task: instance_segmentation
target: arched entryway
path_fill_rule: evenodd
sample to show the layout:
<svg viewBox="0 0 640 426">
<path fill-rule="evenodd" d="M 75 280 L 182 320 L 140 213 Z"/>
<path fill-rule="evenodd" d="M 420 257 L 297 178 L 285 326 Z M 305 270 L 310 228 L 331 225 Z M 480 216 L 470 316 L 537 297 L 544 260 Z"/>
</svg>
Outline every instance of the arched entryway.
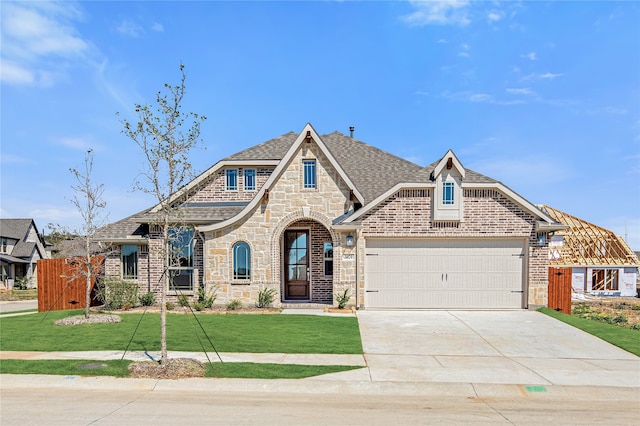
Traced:
<svg viewBox="0 0 640 426">
<path fill-rule="evenodd" d="M 317 220 L 307 217 L 290 218 L 274 235 L 274 257 L 279 259 L 277 268 L 279 272 L 281 285 L 281 301 L 287 303 L 307 303 L 332 304 L 334 296 L 334 277 L 338 269 L 333 257 L 333 249 L 337 242 L 336 237 L 324 224 Z"/>
</svg>

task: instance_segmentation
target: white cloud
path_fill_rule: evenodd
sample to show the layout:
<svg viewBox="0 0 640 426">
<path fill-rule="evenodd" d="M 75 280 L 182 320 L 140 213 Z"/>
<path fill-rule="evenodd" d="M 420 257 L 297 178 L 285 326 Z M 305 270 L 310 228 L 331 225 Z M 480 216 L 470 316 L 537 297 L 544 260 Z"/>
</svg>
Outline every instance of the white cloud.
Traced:
<svg viewBox="0 0 640 426">
<path fill-rule="evenodd" d="M 71 59 L 81 61 L 91 49 L 91 45 L 79 35 L 72 23 L 84 17 L 74 2 L 3 2 L 1 33 L 2 45 L 1 57 L 2 67 L 1 79 L 3 83 L 15 85 L 33 85 L 46 86 L 54 84 L 64 73 L 64 63 Z"/>
<path fill-rule="evenodd" d="M 537 73 L 533 73 L 526 76 L 522 77 L 522 80 L 552 80 L 562 76 L 564 75 L 561 73 L 554 73 L 548 72 L 543 74 Z"/>
<path fill-rule="evenodd" d="M 501 11 L 492 10 L 487 14 L 487 18 L 490 23 L 499 21 L 500 20 L 504 17 L 504 13 Z"/>
<path fill-rule="evenodd" d="M 468 12 L 469 0 L 445 0 L 417 1 L 413 0 L 409 2 L 416 9 L 414 12 L 404 16 L 400 19 L 413 26 L 423 26 L 433 24 L 466 26 L 471 22 L 468 16 Z"/>
<path fill-rule="evenodd" d="M 59 143 L 63 146 L 78 150 L 86 150 L 92 147 L 90 140 L 86 138 L 76 137 L 68 137 L 60 139 Z"/>
<path fill-rule="evenodd" d="M 533 96 L 537 94 L 529 88 L 507 88 L 506 91 L 507 93 L 515 95 L 522 95 Z"/>
<path fill-rule="evenodd" d="M 451 93 L 447 91 L 441 94 L 442 97 L 449 100 L 462 102 L 481 103 L 485 103 L 499 105 L 515 105 L 524 104 L 525 102 L 521 100 L 507 100 L 497 99 L 493 96 L 489 94 L 485 93 L 476 93 L 468 91 L 456 92 Z"/>
<path fill-rule="evenodd" d="M 522 57 L 530 60 L 533 61 L 537 60 L 537 57 L 536 52 L 530 52 L 528 53 L 520 56 Z"/>
<path fill-rule="evenodd" d="M 125 19 L 116 27 L 116 31 L 124 35 L 132 37 L 137 37 L 141 36 L 144 32 L 143 28 L 131 20 L 129 19 Z"/>
<path fill-rule="evenodd" d="M 152 30 L 156 32 L 164 32 L 164 28 L 163 25 L 157 22 L 154 22 L 151 27 Z"/>
</svg>

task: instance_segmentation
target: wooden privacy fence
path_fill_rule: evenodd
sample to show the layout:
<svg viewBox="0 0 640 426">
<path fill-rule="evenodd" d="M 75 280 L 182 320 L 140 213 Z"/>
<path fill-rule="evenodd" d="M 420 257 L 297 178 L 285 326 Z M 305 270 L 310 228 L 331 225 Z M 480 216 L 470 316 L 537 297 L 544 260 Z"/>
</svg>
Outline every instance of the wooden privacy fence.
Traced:
<svg viewBox="0 0 640 426">
<path fill-rule="evenodd" d="M 548 307 L 566 314 L 571 314 L 572 268 L 565 268 L 549 267 L 548 274 Z"/>
<path fill-rule="evenodd" d="M 86 277 L 79 272 L 84 265 L 85 260 L 81 258 L 59 258 L 57 259 L 46 259 L 37 261 L 38 291 L 38 312 L 46 312 L 56 310 L 77 309 L 86 307 Z M 104 256 L 94 256 L 91 260 L 94 271 L 98 271 L 97 275 L 101 272 L 104 261 Z M 92 277 L 91 305 L 98 304 L 94 302 L 96 276 Z"/>
</svg>

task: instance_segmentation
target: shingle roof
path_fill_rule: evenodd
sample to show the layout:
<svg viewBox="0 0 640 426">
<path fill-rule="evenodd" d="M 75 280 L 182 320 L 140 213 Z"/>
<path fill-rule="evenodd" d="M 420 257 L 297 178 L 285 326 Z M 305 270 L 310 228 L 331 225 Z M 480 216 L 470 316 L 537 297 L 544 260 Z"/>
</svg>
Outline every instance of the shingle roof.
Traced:
<svg viewBox="0 0 640 426">
<path fill-rule="evenodd" d="M 290 132 L 244 150 L 223 159 L 223 161 L 236 160 L 281 160 L 299 135 L 294 132 Z"/>
<path fill-rule="evenodd" d="M 431 183 L 430 176 L 439 160 L 426 167 L 423 167 L 338 132 L 319 136 L 331 154 L 364 198 L 365 204 L 373 200 L 394 186 L 400 183 Z M 239 161 L 282 160 L 300 134 L 292 131 L 224 158 L 222 161 Z M 241 211 L 248 203 L 204 203 L 184 205 L 181 209 L 180 219 L 192 223 L 213 223 L 229 219 Z M 129 235 L 142 236 L 149 231 L 139 223 L 152 221 L 157 216 L 148 209 L 106 226 L 98 231 L 97 238 L 104 240 L 120 238 Z M 465 182 L 480 183 L 495 183 L 496 181 L 476 172 L 466 169 Z"/>
<path fill-rule="evenodd" d="M 3 237 L 19 240 L 23 240 L 27 234 L 31 225 L 34 221 L 31 219 L 0 219 L 0 236 Z"/>
</svg>

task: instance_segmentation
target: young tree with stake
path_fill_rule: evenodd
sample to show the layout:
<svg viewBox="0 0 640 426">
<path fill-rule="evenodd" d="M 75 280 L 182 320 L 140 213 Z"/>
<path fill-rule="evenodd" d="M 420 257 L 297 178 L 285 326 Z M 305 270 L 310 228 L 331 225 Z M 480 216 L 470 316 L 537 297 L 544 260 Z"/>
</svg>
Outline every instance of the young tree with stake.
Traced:
<svg viewBox="0 0 640 426">
<path fill-rule="evenodd" d="M 158 203 L 155 208 L 156 216 L 153 224 L 161 228 L 161 241 L 154 254 L 161 259 L 163 272 L 160 284 L 161 342 L 161 363 L 164 367 L 167 362 L 166 333 L 166 295 L 170 282 L 170 268 L 179 256 L 172 248 L 177 233 L 171 231 L 171 227 L 177 225 L 179 213 L 171 201 L 171 195 L 195 176 L 188 155 L 200 142 L 200 124 L 207 118 L 192 112 L 186 113 L 182 111 L 181 104 L 186 92 L 184 65 L 180 65 L 181 78 L 180 83 L 174 86 L 165 83 L 164 90 L 156 93 L 156 103 L 153 107 L 146 104 L 136 104 L 137 122 L 133 123 L 126 119 L 121 120 L 124 127 L 123 133 L 137 144 L 142 150 L 146 160 L 146 169 L 141 175 L 143 181 L 136 181 L 136 189 L 153 195 Z"/>
</svg>

